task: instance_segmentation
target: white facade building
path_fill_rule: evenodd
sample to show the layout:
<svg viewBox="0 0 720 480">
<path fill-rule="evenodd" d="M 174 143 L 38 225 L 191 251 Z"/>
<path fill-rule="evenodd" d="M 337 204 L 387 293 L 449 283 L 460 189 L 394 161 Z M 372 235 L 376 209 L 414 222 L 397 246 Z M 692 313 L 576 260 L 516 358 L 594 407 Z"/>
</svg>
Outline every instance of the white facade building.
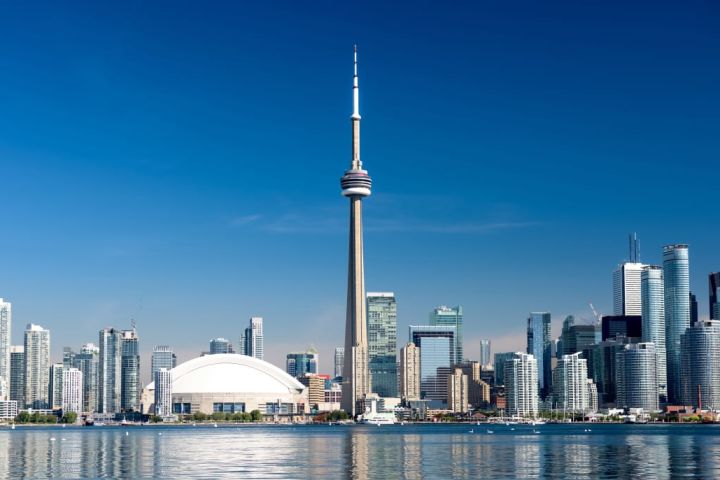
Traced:
<svg viewBox="0 0 720 480">
<path fill-rule="evenodd" d="M 537 361 L 532 354 L 517 352 L 512 359 L 508 359 L 505 363 L 504 370 L 507 405 L 507 413 L 512 416 L 531 417 L 535 417 L 538 413 L 538 368 Z"/>
<path fill-rule="evenodd" d="M 18 406 L 17 401 L 13 400 L 0 400 L 0 419 L 9 420 L 13 420 L 18 414 Z"/>
<path fill-rule="evenodd" d="M 159 368 L 155 373 L 154 379 L 155 391 L 155 397 L 154 401 L 155 407 L 155 413 L 157 416 L 166 417 L 172 414 L 172 375 L 171 371 L 165 368 Z"/>
<path fill-rule="evenodd" d="M 658 410 L 659 400 L 656 364 L 656 352 L 654 343 L 626 344 L 623 349 L 617 352 L 615 362 L 616 396 L 616 403 L 619 408 L 641 408 L 646 411 L 653 411 Z"/>
<path fill-rule="evenodd" d="M 340 377 L 343 375 L 344 357 L 344 347 L 336 347 L 334 353 L 334 378 Z"/>
<path fill-rule="evenodd" d="M 264 356 L 263 337 L 263 317 L 250 317 L 250 325 L 245 329 L 240 341 L 240 353 L 248 356 L 262 360 Z"/>
<path fill-rule="evenodd" d="M 421 381 L 420 376 L 420 348 L 416 346 L 413 342 L 409 342 L 406 346 L 402 347 L 400 351 L 400 358 L 399 373 L 400 379 L 399 392 L 402 399 L 407 400 L 416 400 L 420 399 L 421 390 L 420 385 Z"/>
<path fill-rule="evenodd" d="M 641 274 L 644 264 L 633 262 L 627 262 L 618 266 L 613 273 L 613 311 L 614 315 L 641 315 Z"/>
<path fill-rule="evenodd" d="M 553 373 L 553 390 L 555 397 L 555 407 L 564 411 L 570 412 L 583 413 L 588 409 L 589 404 L 587 378 L 587 360 L 581 357 L 581 352 L 568 355 L 563 355 L 558 361 L 558 363 Z"/>
<path fill-rule="evenodd" d="M 10 354 L 12 311 L 12 306 L 10 302 L 6 302 L 0 297 L 0 387 L 5 397 L 9 397 L 10 385 Z"/>
<path fill-rule="evenodd" d="M 25 403 L 27 407 L 38 408 L 47 408 L 50 366 L 49 362 L 50 356 L 50 331 L 43 328 L 39 325 L 32 324 L 28 324 L 26 328 L 24 339 L 25 363 Z"/>
<path fill-rule="evenodd" d="M 69 412 L 81 413 L 83 409 L 83 374 L 78 368 L 68 368 L 63 370 L 62 375 L 62 413 Z"/>
</svg>

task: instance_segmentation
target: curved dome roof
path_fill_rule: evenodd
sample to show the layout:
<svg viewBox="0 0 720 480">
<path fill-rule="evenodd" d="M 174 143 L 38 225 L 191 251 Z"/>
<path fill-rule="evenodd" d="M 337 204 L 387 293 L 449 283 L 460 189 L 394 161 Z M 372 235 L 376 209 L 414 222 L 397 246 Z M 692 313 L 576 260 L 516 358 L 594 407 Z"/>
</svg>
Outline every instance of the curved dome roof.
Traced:
<svg viewBox="0 0 720 480">
<path fill-rule="evenodd" d="M 173 384 L 172 388 L 173 394 L 208 393 L 271 393 L 284 394 L 303 391 L 306 387 L 285 372 L 270 363 L 248 356 L 237 354 L 212 354 L 193 359 L 179 365 L 171 370 Z M 154 390 L 154 381 L 147 386 L 147 390 Z"/>
</svg>

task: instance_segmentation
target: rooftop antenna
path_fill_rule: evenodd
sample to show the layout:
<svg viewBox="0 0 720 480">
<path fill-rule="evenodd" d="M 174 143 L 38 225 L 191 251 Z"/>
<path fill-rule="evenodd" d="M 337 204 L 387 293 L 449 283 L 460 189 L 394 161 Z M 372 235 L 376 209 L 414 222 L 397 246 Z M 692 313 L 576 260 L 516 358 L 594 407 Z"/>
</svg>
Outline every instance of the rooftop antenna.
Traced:
<svg viewBox="0 0 720 480">
<path fill-rule="evenodd" d="M 630 262 L 635 263 L 640 262 L 640 252 L 639 241 L 637 237 L 637 233 L 633 231 L 633 233 L 629 235 L 629 258 Z"/>
</svg>

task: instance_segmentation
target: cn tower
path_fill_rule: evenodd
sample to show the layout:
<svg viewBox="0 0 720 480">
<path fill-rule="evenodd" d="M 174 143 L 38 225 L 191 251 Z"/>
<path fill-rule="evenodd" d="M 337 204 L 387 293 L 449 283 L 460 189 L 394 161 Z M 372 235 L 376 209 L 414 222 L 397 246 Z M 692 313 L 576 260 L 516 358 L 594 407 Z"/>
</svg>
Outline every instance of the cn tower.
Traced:
<svg viewBox="0 0 720 480">
<path fill-rule="evenodd" d="M 351 117 L 352 133 L 352 154 L 350 167 L 341 179 L 342 194 L 350 199 L 350 221 L 347 300 L 345 340 L 345 358 L 343 372 L 342 395 L 342 408 L 354 418 L 359 412 L 358 404 L 371 389 L 368 360 L 368 350 L 363 249 L 362 200 L 371 194 L 371 180 L 360 159 L 360 128 L 359 97 L 357 66 L 357 49 L 355 46 L 354 57 L 353 98 L 353 112 Z"/>
</svg>

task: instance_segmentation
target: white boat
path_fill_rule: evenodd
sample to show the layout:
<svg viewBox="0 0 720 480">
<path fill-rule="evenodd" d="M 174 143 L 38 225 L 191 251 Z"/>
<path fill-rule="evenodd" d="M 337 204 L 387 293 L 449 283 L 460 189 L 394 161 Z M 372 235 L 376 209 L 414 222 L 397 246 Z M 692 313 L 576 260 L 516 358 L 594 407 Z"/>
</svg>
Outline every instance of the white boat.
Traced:
<svg viewBox="0 0 720 480">
<path fill-rule="evenodd" d="M 532 425 L 545 425 L 546 423 L 545 421 L 541 420 L 536 420 L 529 423 Z"/>
<path fill-rule="evenodd" d="M 374 396 L 366 399 L 369 403 L 365 413 L 360 416 L 357 422 L 364 424 L 371 424 L 379 426 L 382 425 L 391 425 L 397 423 L 397 419 L 395 414 L 391 412 L 377 412 L 377 398 Z"/>
</svg>

